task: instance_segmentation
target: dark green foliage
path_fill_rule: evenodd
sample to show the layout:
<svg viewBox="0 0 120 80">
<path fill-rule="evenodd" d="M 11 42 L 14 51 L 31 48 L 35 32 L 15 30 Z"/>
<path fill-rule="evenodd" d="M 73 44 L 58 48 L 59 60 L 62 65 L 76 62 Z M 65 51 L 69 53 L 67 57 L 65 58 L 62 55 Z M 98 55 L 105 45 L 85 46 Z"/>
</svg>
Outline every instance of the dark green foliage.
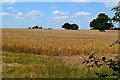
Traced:
<svg viewBox="0 0 120 80">
<path fill-rule="evenodd" d="M 78 28 L 79 28 L 77 24 L 73 24 L 65 23 L 66 24 L 62 25 L 62 28 L 65 28 L 67 30 L 78 30 Z"/>
<path fill-rule="evenodd" d="M 106 61 L 106 57 L 102 57 L 103 62 L 105 59 Z"/>
<path fill-rule="evenodd" d="M 39 29 L 39 26 L 35 26 L 33 27 L 31 28 L 33 29 Z"/>
<path fill-rule="evenodd" d="M 106 32 L 104 31 L 107 30 L 111 28 L 112 27 L 114 27 L 114 25 L 108 21 L 111 19 L 108 17 L 109 16 L 104 13 L 100 13 L 97 18 L 90 22 L 90 27 L 93 29 L 98 30 L 102 32 Z"/>
<path fill-rule="evenodd" d="M 31 29 L 31 27 L 27 28 L 30 29 Z"/>
<path fill-rule="evenodd" d="M 115 26 L 111 23 L 105 23 L 106 28 L 104 29 L 108 30 L 114 27 Z"/>
<path fill-rule="evenodd" d="M 101 78 L 104 78 L 108 76 L 108 74 L 104 74 L 96 73 L 94 74 L 97 75 Z"/>
<path fill-rule="evenodd" d="M 71 29 L 71 25 L 68 23 L 64 23 L 66 24 L 62 25 L 62 28 L 66 28 L 64 29 L 69 30 Z"/>
<path fill-rule="evenodd" d="M 98 68 L 102 66 L 103 65 L 108 65 L 109 67 L 110 68 L 116 72 L 117 73 L 113 73 L 108 75 L 109 74 L 95 73 L 95 74 L 99 76 L 101 78 L 105 78 L 109 76 L 116 76 L 118 80 L 120 77 L 120 54 L 119 56 L 120 52 L 118 52 L 118 54 L 115 58 L 111 59 L 107 59 L 107 58 L 103 56 L 101 59 L 98 59 L 98 58 L 93 55 L 95 54 L 90 55 L 92 54 L 88 54 L 89 56 L 88 60 L 84 60 L 83 63 L 84 64 L 88 64 L 89 61 L 91 61 L 95 64 L 91 64 L 88 66 L 94 68 L 97 67 Z M 115 45 L 116 44 L 120 45 L 120 41 L 118 39 L 117 42 L 116 40 L 114 44 L 113 42 L 110 46 L 111 47 Z"/>
<path fill-rule="evenodd" d="M 78 30 L 78 28 L 79 28 L 77 24 L 71 24 L 71 29 L 74 30 Z"/>
<path fill-rule="evenodd" d="M 109 21 L 113 22 L 118 23 L 116 22 L 120 23 L 120 6 L 114 6 L 116 7 L 112 8 L 112 12 L 113 10 L 115 12 L 115 16 Z M 120 30 L 120 25 L 117 29 L 116 27 L 112 29 L 110 30 Z"/>
<path fill-rule="evenodd" d="M 52 30 L 52 28 L 48 28 L 48 30 Z"/>
<path fill-rule="evenodd" d="M 39 29 L 42 29 L 42 27 L 39 27 Z"/>
<path fill-rule="evenodd" d="M 120 44 L 120 41 L 118 39 L 117 42 L 116 40 L 114 44 L 113 42 L 110 46 L 111 47 L 115 45 L 116 44 Z"/>
<path fill-rule="evenodd" d="M 112 8 L 112 11 L 116 12 L 115 13 L 115 15 L 112 19 L 113 22 L 120 22 L 120 6 L 115 6 L 117 7 Z"/>
<path fill-rule="evenodd" d="M 33 26 L 35 27 L 32 27 L 32 29 L 42 29 L 42 27 L 37 26 Z"/>
</svg>

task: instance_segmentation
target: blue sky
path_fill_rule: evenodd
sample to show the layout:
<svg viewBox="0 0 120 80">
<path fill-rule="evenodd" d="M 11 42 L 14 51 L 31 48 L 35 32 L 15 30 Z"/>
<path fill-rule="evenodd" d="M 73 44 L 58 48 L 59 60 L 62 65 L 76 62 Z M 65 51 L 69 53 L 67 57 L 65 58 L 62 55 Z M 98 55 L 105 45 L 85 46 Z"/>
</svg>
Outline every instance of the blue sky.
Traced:
<svg viewBox="0 0 120 80">
<path fill-rule="evenodd" d="M 61 29 L 61 27 L 65 22 L 74 23 L 78 24 L 80 28 L 78 29 L 90 29 L 89 25 L 90 21 L 91 21 L 95 18 L 96 18 L 99 13 L 104 13 L 108 15 L 109 17 L 113 17 L 114 16 L 114 12 L 110 10 L 113 6 L 114 2 L 112 4 L 109 2 L 17 2 L 13 4 L 2 4 L 2 12 L 0 12 L 0 17 L 2 17 L 2 27 L 5 28 L 24 28 L 33 27 L 34 25 L 38 25 L 44 28 L 50 28 L 57 29 Z"/>
</svg>

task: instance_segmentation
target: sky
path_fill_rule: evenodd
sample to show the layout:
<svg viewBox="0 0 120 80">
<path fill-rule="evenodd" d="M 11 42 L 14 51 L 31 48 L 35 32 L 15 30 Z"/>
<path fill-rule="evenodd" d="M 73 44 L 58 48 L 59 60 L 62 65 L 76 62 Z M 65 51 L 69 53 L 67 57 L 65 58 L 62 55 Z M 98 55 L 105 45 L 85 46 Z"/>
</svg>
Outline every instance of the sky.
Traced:
<svg viewBox="0 0 120 80">
<path fill-rule="evenodd" d="M 114 6 L 118 4 L 117 2 L 112 2 L 112 0 L 107 1 L 107 0 L 105 2 L 101 2 L 93 0 L 93 1 L 88 0 L 84 1 L 82 0 L 66 1 L 68 0 L 61 2 L 46 2 L 48 1 L 44 2 L 34 2 L 29 0 L 29 1 L 26 0 L 26 2 L 19 1 L 19 2 L 15 0 L 10 1 L 8 0 L 7 1 L 5 0 L 7 2 L 2 2 L 2 9 L 0 13 L 0 20 L 2 23 L 2 28 L 25 28 L 32 27 L 36 25 L 40 26 L 46 29 L 47 28 L 58 29 L 62 29 L 61 27 L 64 23 L 68 22 L 67 23 L 75 24 L 74 23 L 79 25 L 79 29 L 90 29 L 89 23 L 94 19 L 96 18 L 98 14 L 103 13 L 107 14 L 111 19 L 114 15 L 114 12 L 110 10 L 114 7 Z M 117 26 L 116 24 L 115 26 Z"/>
</svg>

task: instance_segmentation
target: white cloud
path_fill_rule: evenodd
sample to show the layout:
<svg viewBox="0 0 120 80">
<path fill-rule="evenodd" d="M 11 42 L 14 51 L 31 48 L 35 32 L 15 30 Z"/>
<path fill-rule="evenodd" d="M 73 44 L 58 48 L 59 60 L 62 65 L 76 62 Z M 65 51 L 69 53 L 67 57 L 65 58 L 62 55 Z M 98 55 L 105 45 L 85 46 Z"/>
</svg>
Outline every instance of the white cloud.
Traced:
<svg viewBox="0 0 120 80">
<path fill-rule="evenodd" d="M 14 19 L 23 19 L 23 17 L 16 16 Z"/>
<path fill-rule="evenodd" d="M 0 16 L 10 16 L 12 14 L 8 13 L 2 12 L 1 11 Z"/>
<path fill-rule="evenodd" d="M 24 13 L 20 12 L 18 12 L 16 16 L 15 15 L 14 19 L 24 19 L 22 18 L 26 15 Z"/>
<path fill-rule="evenodd" d="M 55 19 L 59 21 L 59 22 L 68 20 L 70 18 L 66 15 L 70 13 L 66 12 L 63 12 L 58 10 L 54 11 L 51 13 L 56 16 L 52 18 Z"/>
<path fill-rule="evenodd" d="M 53 11 L 52 14 L 54 15 L 61 16 L 69 14 L 68 12 L 64 12 L 56 10 L 57 11 Z"/>
<path fill-rule="evenodd" d="M 119 5 L 117 4 L 120 3 L 120 1 L 118 0 L 110 0 L 112 1 L 107 0 L 103 2 L 106 8 L 107 7 L 112 7 L 112 8 Z"/>
<path fill-rule="evenodd" d="M 23 18 L 28 17 L 32 18 L 32 20 L 39 18 L 43 16 L 43 13 L 40 13 L 40 12 L 36 10 L 33 10 L 27 13 L 18 12 L 14 18 L 15 19 L 25 19 Z"/>
<path fill-rule="evenodd" d="M 68 19 L 70 17 L 66 16 L 58 16 L 54 17 L 54 19 Z"/>
<path fill-rule="evenodd" d="M 52 9 L 56 9 L 55 5 L 54 7 L 53 5 Z"/>
<path fill-rule="evenodd" d="M 75 13 L 74 17 L 83 16 L 88 16 L 92 14 L 88 12 L 78 12 L 76 13 Z"/>
<path fill-rule="evenodd" d="M 40 17 L 44 16 L 44 14 L 36 10 L 32 10 L 31 12 L 27 13 L 27 16 L 33 18 L 31 19 L 36 19 Z"/>
<path fill-rule="evenodd" d="M 113 7 L 118 6 L 118 2 L 104 2 L 106 8 L 107 7 Z"/>
<path fill-rule="evenodd" d="M 20 12 L 19 13 L 18 11 L 17 16 L 24 16 L 24 13 Z"/>
<path fill-rule="evenodd" d="M 8 7 L 5 9 L 10 10 L 16 12 L 17 10 L 12 7 Z"/>
<path fill-rule="evenodd" d="M 18 1 L 16 0 L 2 0 L 1 3 L 4 4 L 14 4 Z"/>
</svg>

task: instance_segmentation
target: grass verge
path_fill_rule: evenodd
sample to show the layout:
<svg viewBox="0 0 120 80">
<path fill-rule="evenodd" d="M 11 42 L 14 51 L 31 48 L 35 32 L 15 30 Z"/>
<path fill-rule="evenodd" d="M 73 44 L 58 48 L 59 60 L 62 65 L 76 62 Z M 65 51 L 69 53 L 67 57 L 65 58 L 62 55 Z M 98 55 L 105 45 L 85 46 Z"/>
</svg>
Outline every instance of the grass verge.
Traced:
<svg viewBox="0 0 120 80">
<path fill-rule="evenodd" d="M 2 72 L 3 78 L 97 78 L 99 77 L 95 75 L 95 72 L 99 72 L 98 71 L 102 73 L 112 73 L 113 71 L 107 67 L 105 66 L 104 66 L 99 69 L 93 69 L 87 70 L 83 68 L 79 65 L 69 65 L 59 60 L 55 59 L 51 56 L 36 55 L 32 54 L 22 53 L 14 53 L 2 51 L 4 52 L 2 52 L 3 56 L 3 70 Z"/>
</svg>

